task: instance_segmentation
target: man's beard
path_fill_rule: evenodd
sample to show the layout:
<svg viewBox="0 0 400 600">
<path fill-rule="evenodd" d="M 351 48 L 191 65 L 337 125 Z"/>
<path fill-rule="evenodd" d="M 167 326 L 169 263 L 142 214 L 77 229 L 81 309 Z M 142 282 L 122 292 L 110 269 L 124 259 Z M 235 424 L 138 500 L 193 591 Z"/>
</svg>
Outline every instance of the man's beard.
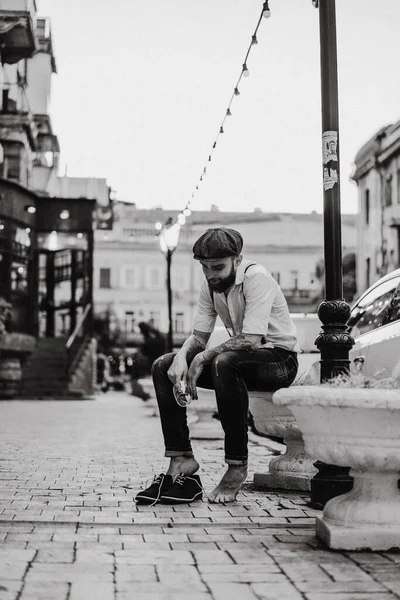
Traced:
<svg viewBox="0 0 400 600">
<path fill-rule="evenodd" d="M 213 283 L 208 282 L 209 288 L 210 286 L 211 291 L 219 293 L 225 292 L 228 289 L 235 283 L 236 277 L 236 271 L 233 263 L 232 265 L 230 274 L 226 277 L 222 279 L 217 283 L 211 284 Z"/>
</svg>

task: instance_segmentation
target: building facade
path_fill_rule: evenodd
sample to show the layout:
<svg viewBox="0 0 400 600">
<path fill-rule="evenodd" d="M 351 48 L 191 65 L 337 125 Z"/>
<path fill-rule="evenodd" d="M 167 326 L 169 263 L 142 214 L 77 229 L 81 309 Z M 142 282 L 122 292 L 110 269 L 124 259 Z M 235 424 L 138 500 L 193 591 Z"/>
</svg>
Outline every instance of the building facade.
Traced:
<svg viewBox="0 0 400 600">
<path fill-rule="evenodd" d="M 323 215 L 315 214 L 247 213 L 231 213 L 212 210 L 208 211 L 194 211 L 181 229 L 179 245 L 173 254 L 171 272 L 173 299 L 173 330 L 176 339 L 186 336 L 191 330 L 195 314 L 198 295 L 203 278 L 200 264 L 193 260 L 192 247 L 194 242 L 207 228 L 222 225 L 238 229 L 243 234 L 245 258 L 264 265 L 280 284 L 288 301 L 290 310 L 294 312 L 306 312 L 315 311 L 321 284 L 316 275 L 316 265 L 323 256 Z M 111 231 L 95 231 L 94 274 L 94 300 L 95 312 L 100 313 L 111 310 L 127 340 L 135 339 L 138 321 L 150 321 L 164 332 L 168 331 L 168 315 L 166 285 L 166 260 L 160 249 L 155 228 L 156 222 L 164 223 L 168 217 L 176 218 L 179 212 L 156 209 L 148 210 L 136 208 L 133 204 L 115 202 L 114 207 L 114 222 Z M 356 239 L 355 216 L 343 215 L 343 253 L 354 252 Z"/>
<path fill-rule="evenodd" d="M 362 292 L 382 276 L 400 266 L 400 122 L 382 128 L 360 149 L 355 158 L 355 170 L 352 177 L 358 187 L 357 251 L 357 283 L 358 291 Z"/>
<path fill-rule="evenodd" d="M 94 355 L 96 345 L 93 339 L 93 231 L 96 226 L 97 207 L 101 206 L 108 213 L 109 189 L 104 180 L 58 178 L 59 143 L 53 132 L 49 110 L 52 77 L 56 69 L 49 19 L 38 18 L 36 0 L 0 0 L 0 303 L 0 397 L 66 397 L 81 398 L 93 394 Z"/>
</svg>

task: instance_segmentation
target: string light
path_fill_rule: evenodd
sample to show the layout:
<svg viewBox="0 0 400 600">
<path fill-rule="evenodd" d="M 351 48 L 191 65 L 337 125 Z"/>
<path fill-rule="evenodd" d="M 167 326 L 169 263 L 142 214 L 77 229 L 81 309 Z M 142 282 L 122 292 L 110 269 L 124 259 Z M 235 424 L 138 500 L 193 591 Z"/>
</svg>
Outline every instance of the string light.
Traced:
<svg viewBox="0 0 400 600">
<path fill-rule="evenodd" d="M 213 152 L 216 148 L 219 136 L 224 134 L 224 126 L 226 118 L 232 116 L 231 106 L 234 99 L 240 95 L 239 85 L 243 77 L 247 78 L 250 74 L 247 64 L 251 49 L 258 44 L 257 33 L 263 18 L 270 18 L 271 13 L 268 0 L 265 0 L 254 32 L 243 62 L 240 74 L 235 86 L 223 119 L 218 132 L 208 156 L 208 162 L 211 162 Z M 199 189 L 199 185 L 203 182 L 203 178 L 206 173 L 206 168 L 205 166 L 191 195 L 191 199 L 187 203 L 184 209 L 178 214 L 176 226 L 179 228 L 185 224 L 186 220 L 191 214 L 190 205 L 196 193 Z M 172 226 L 172 218 L 170 217 L 164 226 L 159 222 L 154 225 L 158 235 L 160 235 L 161 230 Z"/>
<path fill-rule="evenodd" d="M 264 18 L 269 18 L 271 15 L 271 10 L 270 12 L 268 0 L 267 0 L 264 2 L 263 9 L 263 13 L 262 13 Z"/>
</svg>

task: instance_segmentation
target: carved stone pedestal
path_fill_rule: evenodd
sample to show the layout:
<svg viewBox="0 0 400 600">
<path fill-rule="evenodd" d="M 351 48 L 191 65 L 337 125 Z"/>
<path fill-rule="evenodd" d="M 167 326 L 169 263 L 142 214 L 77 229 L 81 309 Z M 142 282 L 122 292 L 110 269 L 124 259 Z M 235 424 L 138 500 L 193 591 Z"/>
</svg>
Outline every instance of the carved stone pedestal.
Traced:
<svg viewBox="0 0 400 600">
<path fill-rule="evenodd" d="M 400 398 L 398 389 L 373 389 L 320 386 L 299 386 L 280 390 L 274 396 L 274 403 L 282 407 L 290 407 L 303 433 L 306 451 L 325 463 L 342 466 L 351 465 L 350 473 L 354 478 L 354 488 L 349 492 L 327 501 L 322 517 L 317 518 L 316 533 L 331 549 L 358 550 L 366 549 L 378 551 L 400 548 L 400 494 L 397 483 L 400 469 Z"/>
<path fill-rule="evenodd" d="M 265 473 L 255 473 L 254 478 L 255 486 L 268 489 L 282 489 L 302 491 L 310 491 L 311 480 L 317 471 L 313 464 L 313 460 L 306 455 L 302 435 L 295 418 L 290 410 L 283 406 L 277 406 L 272 403 L 273 392 L 249 392 L 250 411 L 253 417 L 255 426 L 258 431 L 267 435 L 281 437 L 286 445 L 286 454 L 273 458 L 269 464 L 269 471 Z"/>
</svg>

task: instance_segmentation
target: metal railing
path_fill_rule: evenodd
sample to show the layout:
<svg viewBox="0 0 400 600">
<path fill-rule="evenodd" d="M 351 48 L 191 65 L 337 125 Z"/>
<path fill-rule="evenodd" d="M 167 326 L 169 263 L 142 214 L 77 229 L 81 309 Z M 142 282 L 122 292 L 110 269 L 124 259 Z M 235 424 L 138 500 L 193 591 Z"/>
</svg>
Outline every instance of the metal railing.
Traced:
<svg viewBox="0 0 400 600">
<path fill-rule="evenodd" d="M 65 346 L 67 357 L 67 372 L 70 377 L 74 371 L 76 366 L 79 362 L 81 356 L 86 346 L 87 339 L 89 338 L 89 318 L 91 315 L 91 310 L 92 306 L 89 302 L 85 307 L 77 322 L 75 327 L 72 333 L 68 339 Z"/>
</svg>

